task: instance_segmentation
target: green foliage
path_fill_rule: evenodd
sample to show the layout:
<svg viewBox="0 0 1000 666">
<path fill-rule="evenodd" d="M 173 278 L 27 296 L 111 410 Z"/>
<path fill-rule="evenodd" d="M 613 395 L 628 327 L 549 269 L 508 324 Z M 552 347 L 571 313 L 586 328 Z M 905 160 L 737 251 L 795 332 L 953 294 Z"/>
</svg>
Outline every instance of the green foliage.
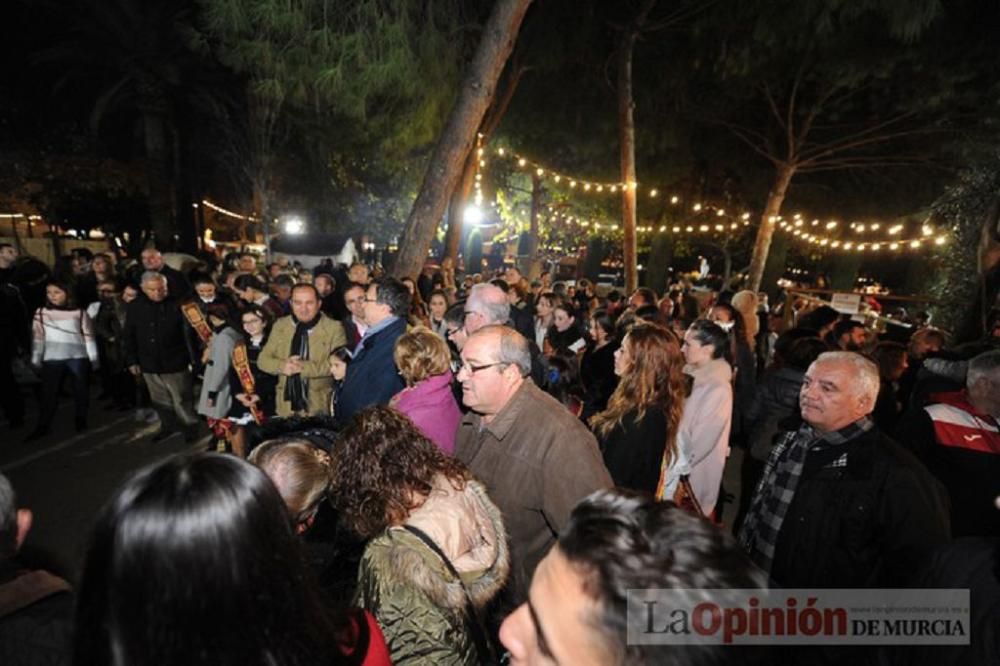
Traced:
<svg viewBox="0 0 1000 666">
<path fill-rule="evenodd" d="M 990 207 L 995 204 L 1000 187 L 1000 150 L 989 158 L 963 173 L 959 181 L 945 192 L 933 207 L 934 213 L 952 229 L 952 237 L 937 258 L 940 267 L 930 288 L 930 294 L 941 302 L 933 308 L 935 324 L 957 333 L 965 326 L 970 315 L 971 304 L 975 302 L 980 277 L 977 270 L 980 235 Z"/>
</svg>

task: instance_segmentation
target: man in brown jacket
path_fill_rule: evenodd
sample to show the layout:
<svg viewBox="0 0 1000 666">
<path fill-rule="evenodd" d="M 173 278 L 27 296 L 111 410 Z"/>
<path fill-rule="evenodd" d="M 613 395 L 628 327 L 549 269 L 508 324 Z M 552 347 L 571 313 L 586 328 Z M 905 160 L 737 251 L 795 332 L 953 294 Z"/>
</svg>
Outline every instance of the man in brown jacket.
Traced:
<svg viewBox="0 0 1000 666">
<path fill-rule="evenodd" d="M 492 324 L 473 333 L 463 347 L 458 378 L 462 385 L 464 404 L 471 410 L 458 426 L 455 455 L 485 484 L 492 499 L 502 511 L 510 539 L 511 557 L 511 585 L 509 601 L 519 604 L 524 601 L 534 569 L 555 541 L 566 523 L 575 504 L 595 490 L 611 487 L 612 481 L 605 467 L 594 436 L 574 415 L 530 380 L 531 359 L 527 340 L 511 328 Z"/>
</svg>

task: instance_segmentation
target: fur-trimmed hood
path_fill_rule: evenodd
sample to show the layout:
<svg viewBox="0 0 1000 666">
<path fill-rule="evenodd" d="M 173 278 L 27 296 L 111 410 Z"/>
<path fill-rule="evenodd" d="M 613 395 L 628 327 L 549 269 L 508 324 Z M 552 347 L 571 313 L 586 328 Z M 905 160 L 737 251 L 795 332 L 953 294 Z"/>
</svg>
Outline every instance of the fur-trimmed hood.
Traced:
<svg viewBox="0 0 1000 666">
<path fill-rule="evenodd" d="M 510 565 L 507 536 L 500 511 L 489 498 L 483 485 L 470 479 L 463 490 L 456 490 L 446 478 L 438 477 L 434 488 L 424 504 L 412 513 L 406 522 L 427 534 L 449 558 L 465 584 L 475 605 L 482 608 L 498 593 L 507 580 Z M 413 534 L 402 527 L 393 527 L 374 540 L 369 549 L 370 562 L 384 585 L 412 586 L 424 593 L 435 606 L 461 613 L 466 605 L 466 596 L 461 584 L 449 571 L 438 555 Z"/>
</svg>

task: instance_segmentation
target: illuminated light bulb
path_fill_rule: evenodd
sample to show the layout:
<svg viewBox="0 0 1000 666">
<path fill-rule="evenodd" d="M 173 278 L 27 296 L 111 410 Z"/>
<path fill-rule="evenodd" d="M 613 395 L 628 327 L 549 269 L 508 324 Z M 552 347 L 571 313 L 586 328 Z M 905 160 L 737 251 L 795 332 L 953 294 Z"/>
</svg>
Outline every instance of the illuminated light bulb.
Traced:
<svg viewBox="0 0 1000 666">
<path fill-rule="evenodd" d="M 667 227 L 664 225 L 659 228 L 659 231 L 662 233 L 666 231 Z"/>
<path fill-rule="evenodd" d="M 699 212 L 702 208 L 702 204 L 701 203 L 698 203 L 694 204 L 693 209 L 695 212 Z"/>
<path fill-rule="evenodd" d="M 946 242 L 946 237 L 944 236 L 939 236 L 934 241 L 936 245 L 944 245 Z"/>
<path fill-rule="evenodd" d="M 616 230 L 618 229 L 618 225 L 616 224 L 612 224 L 610 228 L 612 230 Z"/>
<path fill-rule="evenodd" d="M 613 185 L 609 187 L 611 188 L 610 189 L 611 193 L 616 193 L 617 191 L 617 186 Z"/>
<path fill-rule="evenodd" d="M 689 232 L 693 232 L 693 230 L 694 230 L 692 226 L 688 226 L 687 228 L 686 226 L 686 231 Z"/>
<path fill-rule="evenodd" d="M 653 188 L 650 192 L 650 197 L 654 197 L 655 198 L 658 194 L 658 190 L 654 189 Z"/>
<path fill-rule="evenodd" d="M 537 168 L 536 171 L 536 175 L 541 176 L 544 174 L 544 170 L 541 168 Z"/>
<path fill-rule="evenodd" d="M 804 222 L 801 220 L 796 220 L 794 224 L 795 224 L 796 227 L 800 227 L 803 226 Z"/>
<path fill-rule="evenodd" d="M 478 173 L 474 176 L 477 181 L 481 181 L 482 179 L 482 174 Z"/>
<path fill-rule="evenodd" d="M 518 166 L 522 167 L 526 166 L 527 162 L 526 159 L 522 158 L 521 157 L 518 161 Z"/>
<path fill-rule="evenodd" d="M 638 185 L 638 183 L 633 181 L 634 182 L 629 183 L 629 185 L 630 189 L 635 190 L 637 189 Z"/>
<path fill-rule="evenodd" d="M 600 229 L 600 225 L 599 223 L 595 223 L 595 229 Z"/>
<path fill-rule="evenodd" d="M 829 242 L 828 239 L 823 238 L 819 243 L 820 245 L 824 246 L 828 245 Z"/>
<path fill-rule="evenodd" d="M 880 224 L 878 223 L 874 223 L 870 225 L 870 229 L 874 231 L 874 230 L 878 230 L 880 228 Z"/>
<path fill-rule="evenodd" d="M 811 222 L 811 226 L 818 226 L 819 222 L 819 220 L 815 219 Z"/>
<path fill-rule="evenodd" d="M 831 241 L 830 246 L 833 248 L 838 248 L 840 245 L 840 241 L 836 240 L 832 242 Z"/>
<path fill-rule="evenodd" d="M 845 250 L 851 250 L 853 246 L 853 242 L 849 241 L 846 241 L 843 246 Z"/>
<path fill-rule="evenodd" d="M 589 183 L 585 183 L 584 188 L 585 191 L 589 191 L 591 188 L 591 184 Z"/>
<path fill-rule="evenodd" d="M 673 204 L 677 204 L 679 201 L 679 197 L 675 196 L 672 196 L 670 200 L 670 203 Z"/>
<path fill-rule="evenodd" d="M 557 175 L 554 176 L 554 180 L 557 184 L 558 183 L 561 181 L 561 176 L 557 174 Z"/>
<path fill-rule="evenodd" d="M 902 228 L 902 225 L 895 225 L 889 229 L 889 233 L 890 235 L 894 235 L 900 232 Z"/>
<path fill-rule="evenodd" d="M 793 214 L 793 218 L 798 219 L 802 217 L 802 214 L 798 212 L 797 212 Z"/>
<path fill-rule="evenodd" d="M 718 224 L 720 225 L 716 225 L 715 228 L 718 231 L 722 231 L 725 229 L 724 225 Z"/>
<path fill-rule="evenodd" d="M 881 244 L 877 242 L 870 247 L 875 250 L 880 250 L 881 248 Z"/>
<path fill-rule="evenodd" d="M 795 236 L 800 236 L 802 232 L 801 231 L 801 230 L 796 229 L 793 234 Z"/>
<path fill-rule="evenodd" d="M 484 149 L 480 147 L 480 148 L 477 149 L 477 156 L 481 156 L 480 157 L 484 154 Z"/>
<path fill-rule="evenodd" d="M 830 221 L 832 222 L 829 222 L 825 225 L 827 229 L 832 229 L 836 228 L 838 222 L 834 221 Z"/>
<path fill-rule="evenodd" d="M 719 209 L 716 211 L 716 215 L 719 217 L 721 217 L 725 215 L 725 213 L 724 209 Z"/>
<path fill-rule="evenodd" d="M 866 250 L 867 248 L 865 244 L 863 243 L 858 245 L 857 250 L 862 251 Z"/>
<path fill-rule="evenodd" d="M 676 226 L 672 228 L 674 233 L 679 233 L 681 230 L 681 228 Z"/>
<path fill-rule="evenodd" d="M 707 232 L 709 229 L 708 225 L 702 225 L 699 227 L 699 231 L 703 232 Z"/>
<path fill-rule="evenodd" d="M 922 244 L 920 240 L 915 240 L 910 242 L 910 247 L 915 249 L 921 247 Z"/>
<path fill-rule="evenodd" d="M 925 236 L 929 236 L 933 234 L 933 230 L 928 226 L 923 226 L 922 229 L 922 235 Z"/>
<path fill-rule="evenodd" d="M 748 212 L 746 212 L 742 214 L 741 218 L 744 220 L 749 220 L 750 218 L 750 213 Z"/>
<path fill-rule="evenodd" d="M 571 188 L 575 188 L 577 184 L 575 180 L 571 180 L 570 182 L 570 186 Z"/>
<path fill-rule="evenodd" d="M 596 189 L 597 192 L 603 192 L 603 186 L 599 185 L 598 185 Z"/>
<path fill-rule="evenodd" d="M 891 243 L 890 242 L 889 248 L 894 251 L 899 249 L 899 243 L 895 242 Z"/>
<path fill-rule="evenodd" d="M 498 155 L 503 156 L 505 155 L 505 151 L 502 147 L 497 150 Z"/>
<path fill-rule="evenodd" d="M 732 230 L 736 230 L 738 228 L 738 224 L 734 223 L 732 223 L 730 227 Z"/>
<path fill-rule="evenodd" d="M 486 161 L 484 160 L 480 160 L 479 163 L 479 165 L 481 168 L 486 166 Z"/>
</svg>

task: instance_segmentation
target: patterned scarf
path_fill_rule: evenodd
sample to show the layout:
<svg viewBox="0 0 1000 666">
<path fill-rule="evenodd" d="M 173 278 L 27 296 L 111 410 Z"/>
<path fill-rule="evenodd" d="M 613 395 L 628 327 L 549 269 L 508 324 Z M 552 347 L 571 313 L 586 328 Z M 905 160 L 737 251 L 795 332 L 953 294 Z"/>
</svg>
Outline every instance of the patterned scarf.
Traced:
<svg viewBox="0 0 1000 666">
<path fill-rule="evenodd" d="M 740 532 L 739 539 L 750 555 L 752 560 L 765 571 L 770 573 L 779 533 L 801 478 L 807 454 L 834 449 L 858 437 L 873 428 L 873 422 L 866 416 L 839 430 L 823 434 L 819 433 L 807 424 L 803 424 L 797 432 L 789 433 L 775 446 L 771 453 Z M 831 466 L 846 466 L 846 453 L 836 457 Z"/>
<path fill-rule="evenodd" d="M 284 392 L 284 399 L 290 403 L 293 412 L 308 411 L 309 404 L 308 393 L 308 381 L 298 374 L 287 377 Z M 292 320 L 296 322 L 296 328 L 291 343 L 289 356 L 298 356 L 303 360 L 309 360 L 309 333 L 321 320 L 322 314 L 318 313 L 310 322 L 300 322 L 292 314 Z"/>
</svg>

